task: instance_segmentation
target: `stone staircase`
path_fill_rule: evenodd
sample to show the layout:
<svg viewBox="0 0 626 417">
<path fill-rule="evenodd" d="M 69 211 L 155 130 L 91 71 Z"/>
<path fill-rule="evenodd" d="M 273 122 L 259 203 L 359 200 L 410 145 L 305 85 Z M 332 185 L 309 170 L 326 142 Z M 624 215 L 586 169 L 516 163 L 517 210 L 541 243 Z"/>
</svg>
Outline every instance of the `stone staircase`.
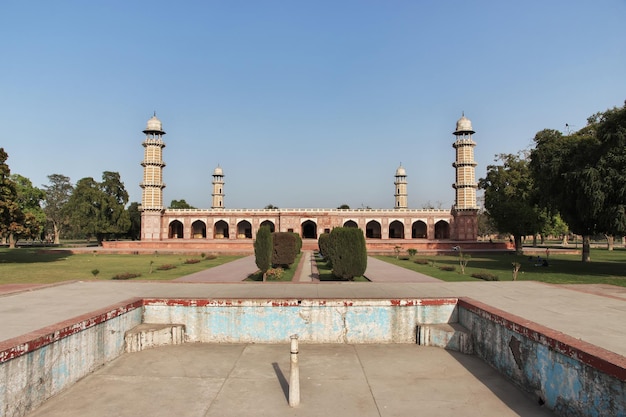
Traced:
<svg viewBox="0 0 626 417">
<path fill-rule="evenodd" d="M 471 335 L 467 329 L 458 323 L 448 323 L 442 324 L 417 325 L 417 342 L 419 345 L 441 347 L 449 350 L 456 351 L 466 354 L 473 354 L 474 352 Z"/>
<path fill-rule="evenodd" d="M 125 343 L 125 352 L 129 353 L 134 352 L 139 352 L 143 350 L 159 346 L 172 345 L 181 344 L 185 342 L 185 325 L 181 324 L 165 324 L 143 323 L 126 332 L 124 337 Z"/>
</svg>

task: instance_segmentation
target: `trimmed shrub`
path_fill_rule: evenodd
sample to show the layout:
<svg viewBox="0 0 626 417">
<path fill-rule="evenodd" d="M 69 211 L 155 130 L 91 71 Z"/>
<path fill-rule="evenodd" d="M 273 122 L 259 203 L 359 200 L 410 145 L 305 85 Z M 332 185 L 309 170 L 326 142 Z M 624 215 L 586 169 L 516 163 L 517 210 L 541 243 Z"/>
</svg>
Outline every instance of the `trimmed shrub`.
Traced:
<svg viewBox="0 0 626 417">
<path fill-rule="evenodd" d="M 430 263 L 429 260 L 425 259 L 416 259 L 415 258 L 414 263 L 421 265 L 428 265 Z"/>
<path fill-rule="evenodd" d="M 330 234 L 331 259 L 333 271 L 333 275 L 339 278 L 351 280 L 355 277 L 364 275 L 367 265 L 367 254 L 365 240 L 362 230 L 357 228 L 341 227 L 337 227 L 332 230 Z"/>
<path fill-rule="evenodd" d="M 296 255 L 296 239 L 293 233 L 287 232 L 275 232 L 272 234 L 273 244 L 273 250 L 271 262 L 273 266 L 277 266 L 288 267 L 294 263 Z"/>
<path fill-rule="evenodd" d="M 176 268 L 176 266 L 172 264 L 164 264 L 157 267 L 157 270 L 170 270 Z"/>
<path fill-rule="evenodd" d="M 291 232 L 294 236 L 296 240 L 295 254 L 297 255 L 301 253 L 302 245 L 302 239 L 300 235 L 294 232 Z"/>
<path fill-rule="evenodd" d="M 192 264 L 199 263 L 200 261 L 200 259 L 196 259 L 190 258 L 192 259 L 186 259 L 184 262 L 184 264 Z"/>
<path fill-rule="evenodd" d="M 261 226 L 258 230 L 254 244 L 255 259 L 256 265 L 263 274 L 265 280 L 267 271 L 271 268 L 273 246 L 272 235 L 269 226 Z"/>
<path fill-rule="evenodd" d="M 139 277 L 142 275 L 138 273 L 131 273 L 127 272 L 125 273 L 121 273 L 116 275 L 111 278 L 114 280 L 127 280 L 133 278 Z"/>
<path fill-rule="evenodd" d="M 318 240 L 318 245 L 320 254 L 325 260 L 329 261 L 330 259 L 330 234 L 328 233 L 323 233 L 319 235 Z"/>
<path fill-rule="evenodd" d="M 499 281 L 499 277 L 498 276 L 488 272 L 481 271 L 481 272 L 471 274 L 472 277 L 480 279 L 487 281 Z"/>
<path fill-rule="evenodd" d="M 445 265 L 443 265 L 439 267 L 440 270 L 445 271 L 455 271 L 455 266 Z"/>
</svg>

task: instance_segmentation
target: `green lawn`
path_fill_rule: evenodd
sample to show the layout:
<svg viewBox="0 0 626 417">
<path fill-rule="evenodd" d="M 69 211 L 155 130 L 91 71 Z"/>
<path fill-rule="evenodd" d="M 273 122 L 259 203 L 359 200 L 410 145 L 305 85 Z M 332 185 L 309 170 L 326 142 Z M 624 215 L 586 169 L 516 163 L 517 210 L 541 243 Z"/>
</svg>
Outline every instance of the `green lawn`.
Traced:
<svg viewBox="0 0 626 417">
<path fill-rule="evenodd" d="M 163 254 L 158 253 L 137 255 L 92 253 L 74 254 L 66 250 L 44 251 L 34 248 L 23 248 L 13 249 L 1 248 L 0 253 L 0 284 L 25 283 L 51 283 L 70 280 L 109 280 L 119 274 L 142 274 L 132 280 L 170 280 L 235 260 L 241 256 L 219 256 L 214 259 L 208 256 Z M 167 270 L 158 269 L 163 267 L 175 266 Z M 97 275 L 92 274 L 94 270 L 100 271 Z"/>
<path fill-rule="evenodd" d="M 431 256 L 418 254 L 410 260 L 399 260 L 392 256 L 377 256 L 376 258 L 446 281 L 476 281 L 470 275 L 474 273 L 487 272 L 495 275 L 502 281 L 512 280 L 513 262 L 522 264 L 518 274 L 518 280 L 537 281 L 558 284 L 589 283 L 599 283 L 626 286 L 626 249 L 620 248 L 613 251 L 602 249 L 592 249 L 591 254 L 592 263 L 581 263 L 581 255 L 570 255 L 550 254 L 548 267 L 534 266 L 534 262 L 530 261 L 528 256 L 519 256 L 508 254 L 472 255 L 466 267 L 465 276 L 460 273 L 459 257 L 453 256 Z M 415 263 L 415 259 L 429 260 L 429 264 L 423 265 Z M 454 266 L 456 271 L 446 271 L 439 269 L 446 266 Z"/>
</svg>

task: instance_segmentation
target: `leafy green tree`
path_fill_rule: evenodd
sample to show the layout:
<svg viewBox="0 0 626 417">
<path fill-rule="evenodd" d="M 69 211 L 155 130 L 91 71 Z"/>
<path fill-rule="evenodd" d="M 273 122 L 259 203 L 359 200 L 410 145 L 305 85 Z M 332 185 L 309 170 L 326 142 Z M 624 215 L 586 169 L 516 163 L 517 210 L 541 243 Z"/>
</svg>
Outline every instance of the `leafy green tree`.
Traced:
<svg viewBox="0 0 626 417">
<path fill-rule="evenodd" d="M 350 206 L 347 204 L 341 204 L 341 205 L 337 207 L 337 209 L 344 210 L 350 209 Z"/>
<path fill-rule="evenodd" d="M 139 209 L 139 203 L 133 201 L 128 207 L 127 211 L 129 216 L 130 223 L 130 227 L 128 231 L 128 236 L 133 240 L 139 240 L 141 233 L 141 213 Z"/>
<path fill-rule="evenodd" d="M 45 197 L 44 191 L 32 185 L 32 183 L 29 179 L 18 174 L 14 174 L 10 176 L 16 186 L 17 196 L 17 200 L 21 210 L 25 216 L 24 222 L 13 232 L 16 240 L 21 239 L 33 239 L 41 237 L 46 223 L 46 216 L 41 206 L 42 202 Z"/>
<path fill-rule="evenodd" d="M 357 228 L 338 227 L 331 230 L 329 238 L 331 248 L 331 258 L 333 271 L 333 275 L 339 278 L 350 280 L 363 275 L 367 266 L 367 256 L 365 239 L 362 230 Z"/>
<path fill-rule="evenodd" d="M 21 210 L 18 201 L 18 194 L 16 184 L 11 180 L 10 173 L 10 169 L 6 161 L 9 155 L 0 147 L 0 236 L 4 239 L 9 239 L 9 248 L 15 248 L 15 239 L 12 238 L 13 232 L 25 221 L 25 215 Z"/>
<path fill-rule="evenodd" d="M 48 221 L 52 226 L 54 243 L 59 245 L 62 232 L 69 226 L 69 213 L 64 208 L 73 192 L 74 188 L 70 181 L 70 178 L 59 174 L 48 175 L 49 185 L 42 185 L 45 193 L 44 210 Z"/>
<path fill-rule="evenodd" d="M 129 214 L 125 209 L 128 199 L 128 195 L 118 173 L 105 171 L 100 184 L 90 177 L 84 178 L 78 181 L 73 193 L 66 205 L 66 209 L 71 213 L 71 221 L 74 227 L 83 235 L 88 237 L 95 236 L 100 243 L 106 237 L 114 237 L 127 233 L 130 226 Z"/>
<path fill-rule="evenodd" d="M 510 233 L 514 238 L 516 253 L 521 254 L 523 250 L 522 243 L 522 237 L 529 235 L 534 235 L 542 229 L 543 210 L 536 205 L 536 191 L 528 160 L 514 154 L 500 154 L 495 161 L 501 161 L 501 165 L 488 165 L 486 177 L 479 180 L 479 187 L 485 190 L 485 208 L 496 227 L 498 231 Z"/>
<path fill-rule="evenodd" d="M 264 209 L 270 209 L 275 210 L 279 208 L 277 207 L 272 204 L 269 204 L 265 206 Z"/>
<path fill-rule="evenodd" d="M 271 267 L 271 263 L 273 247 L 272 234 L 269 226 L 261 226 L 258 230 L 254 244 L 255 260 L 257 266 L 263 275 L 263 280 L 265 283 L 267 272 Z"/>
<path fill-rule="evenodd" d="M 180 200 L 172 200 L 170 204 L 170 209 L 194 209 L 196 208 L 190 205 L 183 199 Z"/>
<path fill-rule="evenodd" d="M 551 210 L 559 213 L 573 232 L 583 237 L 582 262 L 590 261 L 590 242 L 593 235 L 601 233 L 610 236 L 626 233 L 626 180 L 624 173 L 626 166 L 626 106 L 597 113 L 589 118 L 587 126 L 572 134 L 565 136 L 558 131 L 546 129 L 537 133 L 534 139 L 535 147 L 531 153 L 531 168 L 538 185 L 542 191 L 542 203 Z"/>
</svg>

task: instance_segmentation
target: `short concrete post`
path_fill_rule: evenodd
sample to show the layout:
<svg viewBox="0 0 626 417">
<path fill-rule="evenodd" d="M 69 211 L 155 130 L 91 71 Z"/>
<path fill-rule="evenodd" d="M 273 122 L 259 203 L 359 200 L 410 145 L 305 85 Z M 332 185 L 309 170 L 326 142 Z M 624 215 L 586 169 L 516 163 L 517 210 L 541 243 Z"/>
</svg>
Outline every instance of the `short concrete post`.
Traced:
<svg viewBox="0 0 626 417">
<path fill-rule="evenodd" d="M 298 334 L 290 335 L 291 342 L 290 355 L 290 370 L 289 393 L 289 404 L 291 407 L 295 407 L 299 405 L 300 401 L 299 366 L 298 361 Z"/>
</svg>

